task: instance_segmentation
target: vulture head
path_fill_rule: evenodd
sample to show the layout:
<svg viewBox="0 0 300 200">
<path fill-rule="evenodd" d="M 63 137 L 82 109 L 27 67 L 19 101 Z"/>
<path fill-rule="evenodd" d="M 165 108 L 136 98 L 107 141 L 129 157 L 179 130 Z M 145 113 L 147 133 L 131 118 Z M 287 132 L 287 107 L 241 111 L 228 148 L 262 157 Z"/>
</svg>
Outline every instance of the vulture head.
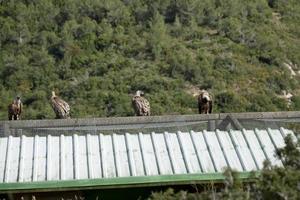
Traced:
<svg viewBox="0 0 300 200">
<path fill-rule="evenodd" d="M 15 101 L 16 104 L 19 105 L 21 104 L 21 97 L 20 96 L 16 96 Z"/>
<path fill-rule="evenodd" d="M 56 97 L 55 91 L 52 91 L 51 94 L 52 94 L 52 98 L 55 97 Z"/>
<path fill-rule="evenodd" d="M 144 92 L 140 90 L 137 90 L 135 96 L 144 96 Z"/>
<path fill-rule="evenodd" d="M 209 94 L 206 90 L 202 90 L 201 93 L 202 99 L 204 103 L 211 101 L 210 95 Z"/>
</svg>

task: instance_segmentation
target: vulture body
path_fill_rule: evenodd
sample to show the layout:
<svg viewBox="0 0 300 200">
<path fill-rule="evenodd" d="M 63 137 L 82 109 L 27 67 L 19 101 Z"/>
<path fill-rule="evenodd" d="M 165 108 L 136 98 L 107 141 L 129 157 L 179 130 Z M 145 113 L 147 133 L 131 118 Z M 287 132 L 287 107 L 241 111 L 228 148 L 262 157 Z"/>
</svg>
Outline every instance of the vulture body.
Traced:
<svg viewBox="0 0 300 200">
<path fill-rule="evenodd" d="M 18 96 L 10 105 L 9 103 L 8 110 L 8 119 L 11 120 L 20 120 L 20 118 L 22 111 L 22 105 L 21 98 Z"/>
<path fill-rule="evenodd" d="M 198 98 L 198 104 L 199 114 L 207 114 L 212 113 L 212 98 L 210 94 L 205 90 L 202 90 L 199 95 Z"/>
<path fill-rule="evenodd" d="M 52 96 L 50 102 L 51 100 L 51 105 L 56 115 L 56 118 L 59 119 L 66 119 L 70 118 L 70 108 L 69 104 L 57 96 L 56 96 L 54 91 L 52 91 Z"/>
<path fill-rule="evenodd" d="M 150 116 L 150 105 L 149 101 L 145 98 L 143 97 L 144 93 L 141 91 L 137 91 L 135 95 L 132 100 L 132 104 L 135 111 L 135 115 L 138 116 Z"/>
</svg>

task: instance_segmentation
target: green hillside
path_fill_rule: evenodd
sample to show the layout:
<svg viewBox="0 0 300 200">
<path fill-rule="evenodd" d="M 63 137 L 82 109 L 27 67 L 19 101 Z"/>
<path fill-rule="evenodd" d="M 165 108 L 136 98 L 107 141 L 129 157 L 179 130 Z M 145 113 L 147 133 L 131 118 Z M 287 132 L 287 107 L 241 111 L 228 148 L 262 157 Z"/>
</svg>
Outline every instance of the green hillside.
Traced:
<svg viewBox="0 0 300 200">
<path fill-rule="evenodd" d="M 72 117 L 132 116 L 131 97 L 135 90 L 143 90 L 150 101 L 153 115 L 197 113 L 196 98 L 191 95 L 195 88 L 206 88 L 214 95 L 214 112 L 276 111 L 283 110 L 295 110 L 300 108 L 300 88 L 299 84 L 300 56 L 300 0 L 177 0 L 41 0 L 0 0 L 0 119 L 7 119 L 7 106 L 17 94 L 22 96 L 25 111 L 22 119 L 32 119 L 55 118 L 49 103 L 50 94 L 53 89 L 70 104 Z M 292 104 L 288 107 L 286 101 L 281 97 L 283 89 L 293 94 Z"/>
</svg>

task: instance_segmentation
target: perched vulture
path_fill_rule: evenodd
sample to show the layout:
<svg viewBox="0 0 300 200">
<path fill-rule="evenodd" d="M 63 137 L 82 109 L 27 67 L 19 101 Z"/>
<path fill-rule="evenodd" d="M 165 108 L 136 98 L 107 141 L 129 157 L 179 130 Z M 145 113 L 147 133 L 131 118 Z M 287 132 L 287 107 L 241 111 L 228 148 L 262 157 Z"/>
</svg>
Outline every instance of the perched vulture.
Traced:
<svg viewBox="0 0 300 200">
<path fill-rule="evenodd" d="M 70 118 L 70 106 L 63 100 L 57 96 L 56 96 L 54 91 L 52 91 L 51 104 L 52 107 L 56 115 L 56 118 L 59 119 L 65 119 Z"/>
<path fill-rule="evenodd" d="M 202 90 L 199 95 L 198 98 L 198 104 L 199 114 L 207 114 L 212 113 L 212 98 L 210 94 L 205 90 Z"/>
<path fill-rule="evenodd" d="M 143 97 L 144 95 L 144 93 L 143 92 L 138 90 L 132 100 L 132 104 L 135 111 L 135 115 L 138 116 L 150 116 L 150 105 L 148 100 Z"/>
<path fill-rule="evenodd" d="M 21 99 L 18 95 L 10 105 L 9 103 L 8 110 L 8 119 L 11 120 L 20 120 L 20 116 L 22 112 L 22 104 Z"/>
</svg>

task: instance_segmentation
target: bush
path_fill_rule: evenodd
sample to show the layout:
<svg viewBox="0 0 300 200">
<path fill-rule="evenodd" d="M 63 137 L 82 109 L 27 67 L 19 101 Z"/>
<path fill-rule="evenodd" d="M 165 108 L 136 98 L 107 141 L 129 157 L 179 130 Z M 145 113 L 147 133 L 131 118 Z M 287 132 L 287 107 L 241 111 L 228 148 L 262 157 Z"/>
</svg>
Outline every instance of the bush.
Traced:
<svg viewBox="0 0 300 200">
<path fill-rule="evenodd" d="M 290 71 L 283 66 L 283 62 L 292 62 L 294 71 L 298 71 L 300 52 L 299 26 L 299 17 L 300 7 L 297 0 L 284 1 L 280 0 L 254 0 L 247 2 L 239 0 L 199 0 L 163 0 L 155 2 L 142 0 L 126 1 L 115 0 L 104 2 L 97 0 L 67 0 L 63 2 L 56 0 L 44 0 L 40 1 L 0 1 L 0 85 L 2 89 L 0 108 L 5 111 L 0 113 L 0 119 L 6 119 L 7 104 L 18 94 L 24 97 L 27 113 L 22 119 L 52 118 L 54 111 L 37 105 L 49 105 L 48 98 L 41 98 L 31 102 L 33 96 L 43 90 L 48 95 L 53 88 L 72 105 L 72 116 L 77 117 L 100 116 L 124 116 L 131 115 L 130 95 L 139 88 L 146 91 L 155 114 L 173 114 L 196 113 L 197 101 L 187 94 L 186 84 L 209 89 L 215 97 L 215 112 L 270 111 L 287 109 L 276 96 L 283 90 L 287 90 L 294 94 L 298 94 L 299 76 L 291 76 Z M 295 105 L 290 109 L 296 109 Z"/>
</svg>

